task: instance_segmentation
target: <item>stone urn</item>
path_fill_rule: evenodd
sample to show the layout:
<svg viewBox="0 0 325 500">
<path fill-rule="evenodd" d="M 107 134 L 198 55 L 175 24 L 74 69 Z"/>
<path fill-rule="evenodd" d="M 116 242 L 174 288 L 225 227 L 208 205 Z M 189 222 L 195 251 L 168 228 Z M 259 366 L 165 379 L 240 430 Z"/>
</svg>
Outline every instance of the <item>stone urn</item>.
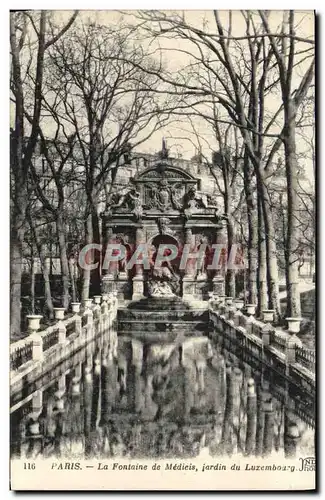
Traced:
<svg viewBox="0 0 325 500">
<path fill-rule="evenodd" d="M 102 296 L 100 295 L 96 295 L 92 298 L 94 299 L 94 303 L 97 305 L 100 305 L 101 304 Z"/>
<path fill-rule="evenodd" d="M 73 313 L 78 314 L 80 311 L 81 303 L 79 302 L 72 302 L 71 305 L 71 309 Z"/>
<path fill-rule="evenodd" d="M 64 399 L 62 398 L 57 400 L 56 399 L 55 405 L 56 411 L 60 412 L 64 410 Z"/>
<path fill-rule="evenodd" d="M 227 296 L 225 298 L 225 303 L 227 306 L 231 306 L 233 302 L 233 297 Z"/>
<path fill-rule="evenodd" d="M 86 309 L 90 309 L 93 301 L 92 300 L 91 298 L 87 298 L 89 299 L 84 299 L 83 304 L 84 308 Z"/>
<path fill-rule="evenodd" d="M 40 434 L 40 425 L 38 421 L 37 420 L 33 420 L 29 425 L 29 427 L 28 428 L 31 435 L 35 436 Z"/>
<path fill-rule="evenodd" d="M 246 313 L 250 316 L 251 316 L 255 315 L 256 309 L 256 305 L 254 304 L 246 304 L 245 310 L 246 308 Z"/>
<path fill-rule="evenodd" d="M 237 310 L 242 310 L 244 306 L 244 300 L 242 299 L 235 299 L 234 304 Z"/>
<path fill-rule="evenodd" d="M 253 378 L 250 378 L 247 383 L 247 395 L 250 396 L 250 397 L 255 396 L 255 382 Z"/>
<path fill-rule="evenodd" d="M 61 308 L 54 308 L 54 315 L 56 320 L 64 320 L 65 310 L 65 308 L 63 307 Z"/>
<path fill-rule="evenodd" d="M 263 321 L 267 323 L 271 323 L 275 320 L 274 319 L 275 310 L 269 309 L 262 311 L 263 317 Z"/>
<path fill-rule="evenodd" d="M 299 333 L 300 329 L 300 324 L 302 320 L 302 318 L 298 317 L 287 317 L 286 319 L 288 327 L 288 332 L 294 334 Z"/>
<path fill-rule="evenodd" d="M 41 315 L 27 315 L 26 317 L 28 321 L 28 330 L 32 332 L 36 332 L 40 327 L 40 322 L 43 316 Z"/>
<path fill-rule="evenodd" d="M 75 395 L 79 395 L 80 393 L 80 379 L 78 377 L 74 377 L 72 380 L 72 394 Z"/>
<path fill-rule="evenodd" d="M 220 305 L 225 304 L 225 302 L 226 296 L 224 295 L 220 295 L 218 296 L 219 304 Z"/>
</svg>

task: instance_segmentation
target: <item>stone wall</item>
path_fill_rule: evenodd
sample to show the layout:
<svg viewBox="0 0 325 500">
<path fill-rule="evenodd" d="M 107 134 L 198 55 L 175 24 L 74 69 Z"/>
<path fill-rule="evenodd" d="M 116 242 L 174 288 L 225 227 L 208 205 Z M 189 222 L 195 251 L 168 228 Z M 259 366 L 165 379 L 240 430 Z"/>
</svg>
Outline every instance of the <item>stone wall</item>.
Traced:
<svg viewBox="0 0 325 500">
<path fill-rule="evenodd" d="M 314 319 L 315 315 L 315 289 L 313 289 L 301 293 L 300 295 L 301 307 L 301 311 L 302 317 L 312 319 Z"/>
</svg>

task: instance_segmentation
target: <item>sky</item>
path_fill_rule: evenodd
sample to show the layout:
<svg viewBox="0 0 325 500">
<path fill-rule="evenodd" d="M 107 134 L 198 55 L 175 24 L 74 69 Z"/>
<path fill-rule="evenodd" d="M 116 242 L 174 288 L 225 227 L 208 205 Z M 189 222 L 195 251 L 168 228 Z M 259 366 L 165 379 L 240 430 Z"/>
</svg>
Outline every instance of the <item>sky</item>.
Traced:
<svg viewBox="0 0 325 500">
<path fill-rule="evenodd" d="M 200 143 L 204 154 L 210 158 L 212 149 L 216 149 L 218 146 L 212 130 L 203 119 L 194 118 L 190 124 L 184 117 L 176 120 L 157 132 L 137 149 L 147 153 L 154 153 L 161 148 L 162 136 L 166 139 L 172 155 L 181 155 L 185 158 L 191 158 L 196 152 L 197 138 L 193 132 L 194 128 L 200 139 Z M 150 42 L 150 50 L 156 54 L 152 57 L 162 57 L 172 77 L 176 76 L 181 70 L 193 61 L 193 56 L 198 53 L 196 47 L 190 42 L 186 40 L 169 39 L 160 37 L 158 41 Z M 78 24 L 89 20 L 106 25 L 115 25 L 122 22 L 130 22 L 135 24 L 139 22 L 136 11 L 81 11 L 79 15 Z M 216 29 L 213 12 L 200 10 L 174 11 L 183 16 L 187 23 L 194 27 L 203 28 L 208 32 L 215 33 Z M 314 33 L 314 15 L 312 11 L 296 11 L 295 15 L 298 35 L 304 37 L 312 37 Z M 306 157 L 304 164 L 307 173 L 312 172 L 312 166 L 309 158 L 310 152 L 311 128 L 305 128 L 302 134 L 307 136 L 307 141 L 303 140 L 300 133 L 298 142 L 298 153 L 304 152 Z M 245 34 L 245 23 L 240 11 L 232 11 L 232 32 L 234 36 L 240 36 Z M 275 29 L 282 22 L 282 11 L 272 11 L 270 19 L 270 26 Z M 281 102 L 279 94 L 267 100 L 267 105 L 270 112 L 276 110 Z M 58 23 L 63 23 L 71 16 L 71 11 L 56 11 L 55 16 Z M 299 84 L 301 76 L 306 69 L 309 61 L 305 61 L 299 67 L 294 79 L 293 83 Z M 226 27 L 228 21 L 229 11 L 220 11 L 220 18 Z M 141 43 L 145 46 L 149 44 L 148 39 L 143 39 Z M 307 46 L 297 43 L 297 50 Z M 168 11 L 169 15 L 173 11 Z"/>
</svg>

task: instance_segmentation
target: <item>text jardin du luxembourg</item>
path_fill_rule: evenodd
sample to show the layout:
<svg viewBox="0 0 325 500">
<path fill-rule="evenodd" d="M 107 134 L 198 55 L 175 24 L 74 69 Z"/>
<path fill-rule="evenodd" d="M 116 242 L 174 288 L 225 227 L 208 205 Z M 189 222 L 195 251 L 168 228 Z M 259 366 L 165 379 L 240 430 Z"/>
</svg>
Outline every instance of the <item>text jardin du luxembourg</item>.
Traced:
<svg viewBox="0 0 325 500">
<path fill-rule="evenodd" d="M 255 465 L 247 463 L 239 465 L 235 464 L 227 466 L 221 463 L 205 463 L 199 467 L 195 463 L 170 462 L 162 464 L 156 462 L 150 465 L 141 463 L 129 463 L 125 464 L 118 462 L 108 464 L 106 463 L 100 462 L 95 465 L 87 465 L 86 468 L 96 469 L 102 471 L 145 471 L 149 470 L 184 471 L 202 472 L 209 471 L 221 471 L 230 470 L 237 471 L 241 470 L 254 472 L 259 471 L 287 471 L 294 472 L 296 469 L 295 465 L 283 465 L 275 464 Z M 53 462 L 50 469 L 57 470 L 82 470 L 84 468 L 80 462 L 70 463 L 72 462 Z"/>
</svg>

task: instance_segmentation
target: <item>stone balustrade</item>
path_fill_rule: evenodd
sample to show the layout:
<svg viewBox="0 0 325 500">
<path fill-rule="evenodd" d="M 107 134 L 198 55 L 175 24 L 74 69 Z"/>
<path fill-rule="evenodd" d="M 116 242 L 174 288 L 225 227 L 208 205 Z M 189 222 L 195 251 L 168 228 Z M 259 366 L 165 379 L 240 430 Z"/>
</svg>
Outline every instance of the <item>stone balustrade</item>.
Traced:
<svg viewBox="0 0 325 500">
<path fill-rule="evenodd" d="M 225 348 L 240 356 L 245 352 L 249 357 L 255 358 L 290 380 L 300 385 L 313 394 L 315 390 L 315 352 L 305 348 L 296 334 L 297 330 L 296 324 L 292 330 L 289 322 L 293 319 L 288 317 L 288 330 L 281 329 L 268 322 L 262 321 L 253 316 L 250 311 L 248 315 L 244 313 L 243 309 L 234 308 L 229 299 L 229 306 L 211 297 L 209 307 L 209 312 L 212 331 L 211 337 L 219 337 L 218 341 L 222 340 Z M 273 318 L 270 311 L 263 315 L 268 321 Z"/>
<path fill-rule="evenodd" d="M 41 316 L 35 315 L 28 316 L 30 334 L 23 339 L 10 344 L 11 387 L 20 382 L 26 374 L 37 373 L 41 363 L 43 372 L 49 369 L 78 350 L 81 346 L 86 344 L 91 340 L 102 334 L 112 335 L 110 331 L 117 315 L 117 303 L 116 294 L 108 294 L 104 296 L 96 296 L 95 300 L 88 299 L 80 309 L 80 303 L 72 303 L 72 313 L 67 314 L 62 307 L 55 310 L 56 322 L 45 329 L 41 329 Z M 29 382 L 33 378 L 29 376 Z"/>
</svg>

